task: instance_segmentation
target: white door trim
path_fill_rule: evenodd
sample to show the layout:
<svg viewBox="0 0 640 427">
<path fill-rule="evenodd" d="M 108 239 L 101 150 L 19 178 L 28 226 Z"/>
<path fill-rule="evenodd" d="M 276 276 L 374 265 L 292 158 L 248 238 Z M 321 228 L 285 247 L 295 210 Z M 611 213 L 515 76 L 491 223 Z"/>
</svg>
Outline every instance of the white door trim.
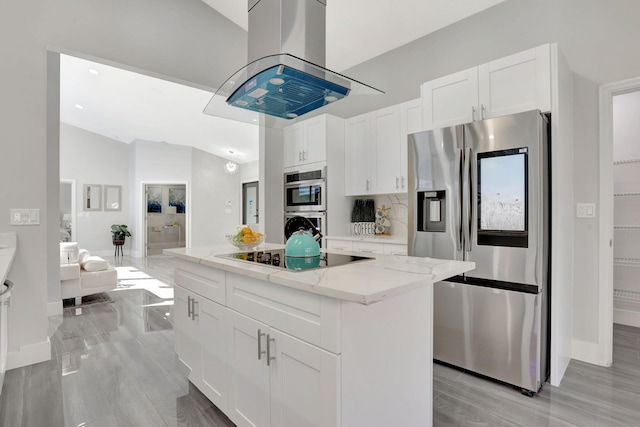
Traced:
<svg viewBox="0 0 640 427">
<path fill-rule="evenodd" d="M 613 97 L 625 93 L 640 90 L 640 77 L 607 84 L 600 87 L 600 153 L 599 226 L 599 310 L 600 314 L 599 325 L 599 354 L 601 364 L 607 366 L 612 365 L 613 341 L 613 201 Z"/>
</svg>

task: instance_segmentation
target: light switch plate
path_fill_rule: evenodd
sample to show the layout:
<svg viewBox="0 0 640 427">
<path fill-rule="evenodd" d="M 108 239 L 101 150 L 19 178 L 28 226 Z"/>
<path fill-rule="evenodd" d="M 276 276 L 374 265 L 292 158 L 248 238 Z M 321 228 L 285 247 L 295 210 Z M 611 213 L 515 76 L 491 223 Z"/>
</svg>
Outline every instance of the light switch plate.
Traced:
<svg viewBox="0 0 640 427">
<path fill-rule="evenodd" d="M 596 218 L 596 207 L 595 203 L 577 203 L 576 216 L 578 218 Z"/>
<path fill-rule="evenodd" d="M 28 209 L 10 208 L 10 225 L 40 225 L 40 209 Z"/>
</svg>

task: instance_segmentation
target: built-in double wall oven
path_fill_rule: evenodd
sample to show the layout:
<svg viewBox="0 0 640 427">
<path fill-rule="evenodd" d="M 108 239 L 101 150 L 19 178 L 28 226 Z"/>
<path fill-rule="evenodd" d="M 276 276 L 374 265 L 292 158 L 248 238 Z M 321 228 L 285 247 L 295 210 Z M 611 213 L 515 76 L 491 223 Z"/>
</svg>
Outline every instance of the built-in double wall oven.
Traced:
<svg viewBox="0 0 640 427">
<path fill-rule="evenodd" d="M 317 169 L 298 171 L 289 171 L 284 173 L 284 225 L 291 218 L 297 216 L 301 216 L 309 219 L 312 223 L 321 233 L 326 235 L 326 166 Z"/>
</svg>

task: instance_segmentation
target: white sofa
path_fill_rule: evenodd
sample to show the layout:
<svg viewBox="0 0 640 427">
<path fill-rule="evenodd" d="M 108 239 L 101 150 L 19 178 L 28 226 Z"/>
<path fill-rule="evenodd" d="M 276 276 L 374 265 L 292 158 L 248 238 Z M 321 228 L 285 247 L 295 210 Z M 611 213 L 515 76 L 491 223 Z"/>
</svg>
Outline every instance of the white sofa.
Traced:
<svg viewBox="0 0 640 427">
<path fill-rule="evenodd" d="M 96 256 L 91 256 L 88 251 L 79 249 L 77 242 L 60 242 L 60 272 L 61 294 L 61 299 L 75 298 L 76 305 L 81 304 L 83 296 L 94 294 L 113 289 L 117 287 L 117 272 L 108 262 L 101 258 Z"/>
</svg>

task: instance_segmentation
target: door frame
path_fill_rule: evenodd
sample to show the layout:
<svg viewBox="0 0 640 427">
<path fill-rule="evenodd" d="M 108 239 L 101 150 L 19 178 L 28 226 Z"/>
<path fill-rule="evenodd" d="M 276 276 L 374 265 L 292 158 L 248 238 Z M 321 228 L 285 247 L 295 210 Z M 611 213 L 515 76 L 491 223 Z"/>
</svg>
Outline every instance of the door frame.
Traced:
<svg viewBox="0 0 640 427">
<path fill-rule="evenodd" d="M 255 182 L 256 188 L 256 212 L 258 220 L 256 224 L 259 226 L 260 222 L 259 209 L 259 204 L 260 200 L 259 193 L 260 188 L 259 179 L 243 181 L 241 183 L 241 195 L 240 199 L 241 203 L 240 216 L 240 221 L 242 224 L 246 224 L 245 219 L 245 202 L 244 198 L 245 192 L 245 185 L 250 184 L 254 184 Z"/>
<path fill-rule="evenodd" d="M 77 199 L 76 190 L 76 180 L 72 179 L 60 179 L 60 183 L 69 184 L 71 185 L 71 235 L 72 241 L 77 242 L 76 220 L 77 218 L 76 197 Z"/>
<path fill-rule="evenodd" d="M 142 257 L 147 258 L 147 208 L 146 187 L 155 185 L 159 186 L 172 185 L 185 185 L 186 201 L 185 210 L 186 208 L 185 221 L 185 247 L 190 247 L 191 217 L 191 196 L 190 192 L 191 188 L 188 181 L 174 180 L 168 181 L 140 181 L 141 188 L 140 192 L 139 215 L 141 227 L 141 251 Z"/>
<path fill-rule="evenodd" d="M 612 365 L 613 349 L 613 223 L 613 101 L 614 96 L 640 90 L 640 77 L 629 79 L 600 86 L 599 92 L 600 104 L 600 145 L 599 153 L 600 157 L 599 220 L 599 314 L 599 362 L 606 367 Z"/>
</svg>

